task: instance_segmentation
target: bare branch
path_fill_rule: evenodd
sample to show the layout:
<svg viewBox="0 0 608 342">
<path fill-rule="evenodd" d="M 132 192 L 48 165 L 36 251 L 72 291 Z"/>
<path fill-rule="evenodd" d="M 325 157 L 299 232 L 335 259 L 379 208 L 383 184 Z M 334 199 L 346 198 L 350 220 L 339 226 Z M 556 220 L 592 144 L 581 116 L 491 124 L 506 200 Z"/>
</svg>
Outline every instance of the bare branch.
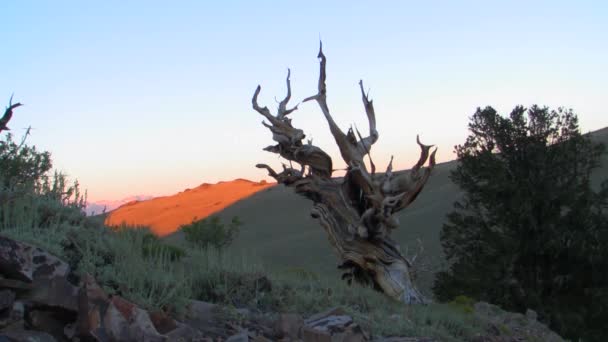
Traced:
<svg viewBox="0 0 608 342">
<path fill-rule="evenodd" d="M 418 256 L 422 254 L 424 251 L 424 246 L 420 238 L 418 238 L 417 241 L 419 246 L 419 250 L 411 259 L 410 263 L 413 264 L 414 264 Z"/>
<path fill-rule="evenodd" d="M 430 155 L 429 164 L 427 168 L 426 167 L 422 176 L 418 175 L 418 170 L 412 169 L 408 177 L 411 181 L 406 183 L 405 189 L 399 187 L 393 188 L 408 193 L 402 200 L 400 204 L 395 208 L 395 212 L 400 210 L 406 207 L 415 200 L 418 195 L 421 191 L 430 176 L 431 172 L 435 165 L 435 156 L 437 151 L 436 147 Z M 412 179 L 414 183 L 411 183 Z M 403 186 L 403 183 L 399 184 Z"/>
<path fill-rule="evenodd" d="M 30 125 L 26 130 L 26 132 L 23 137 L 17 149 L 18 150 L 22 148 L 25 143 L 27 138 L 31 133 L 32 128 Z"/>
<path fill-rule="evenodd" d="M 429 149 L 435 145 L 425 145 L 421 143 L 419 139 L 419 135 L 417 135 L 416 140 L 421 149 L 421 152 L 420 157 L 417 163 L 413 166 L 412 171 L 417 172 L 420 168 L 427 160 L 429 156 Z"/>
<path fill-rule="evenodd" d="M 23 105 L 19 103 L 12 104 L 13 95 L 12 94 L 9 101 L 9 105 L 6 109 L 1 119 L 0 117 L 0 132 L 5 130 L 9 130 L 11 129 L 7 127 L 8 122 L 11 120 L 13 114 L 13 110 Z"/>
<path fill-rule="evenodd" d="M 363 81 L 360 79 L 359 83 L 366 114 L 368 118 L 370 132 L 368 137 L 362 138 L 359 142 L 359 149 L 365 151 L 369 152 L 371 150 L 371 146 L 377 141 L 379 136 L 378 132 L 376 128 L 376 122 L 375 113 L 373 105 L 373 101 L 369 100 L 368 95 L 364 91 L 363 85 Z"/>
<path fill-rule="evenodd" d="M 330 130 L 340 149 L 340 150 L 347 149 L 346 145 L 348 144 L 346 136 L 333 119 L 329 110 L 326 99 L 327 95 L 326 82 L 326 58 L 322 50 L 322 42 L 320 42 L 320 49 L 317 57 L 320 59 L 320 72 L 318 84 L 318 93 L 303 100 L 305 102 L 312 100 L 316 100 L 322 111 L 330 127 Z M 348 165 L 348 161 L 346 160 Z"/>
<path fill-rule="evenodd" d="M 327 103 L 326 72 L 326 58 L 322 50 L 322 44 L 321 41 L 318 56 L 320 60 L 320 72 L 318 84 L 318 90 L 317 94 L 306 98 L 303 102 L 315 100 L 321 109 L 328 123 L 331 132 L 339 148 L 342 158 L 349 167 L 355 167 L 357 171 L 353 173 L 353 181 L 365 195 L 370 195 L 373 191 L 373 184 L 369 183 L 371 179 L 364 163 L 364 157 L 367 153 L 365 148 L 363 148 L 359 145 L 352 129 L 346 134 L 342 131 L 334 120 L 330 113 Z M 375 128 L 375 118 L 369 122 L 374 122 L 374 130 Z"/>
<path fill-rule="evenodd" d="M 277 118 L 281 119 L 283 118 L 294 111 L 298 109 L 298 105 L 290 109 L 287 109 L 287 105 L 291 97 L 290 71 L 290 69 L 288 69 L 288 73 L 286 79 L 287 92 L 286 96 L 279 104 L 278 113 Z"/>
<path fill-rule="evenodd" d="M 297 144 L 301 144 L 301 140 L 305 138 L 303 131 L 299 129 L 295 129 L 291 124 L 291 120 L 284 116 L 292 112 L 297 108 L 285 109 L 290 96 L 290 90 L 288 90 L 288 95 L 280 104 L 279 112 L 276 117 L 272 115 L 267 107 L 261 107 L 258 103 L 258 97 L 262 87 L 258 85 L 254 93 L 252 100 L 252 106 L 255 110 L 266 118 L 272 124 L 262 123 L 264 126 L 270 129 L 273 134 L 273 139 L 279 143 L 289 144 L 293 143 Z M 287 83 L 289 87 L 289 74 L 288 72 Z"/>
<path fill-rule="evenodd" d="M 256 168 L 263 168 L 267 170 L 269 175 L 274 178 L 277 182 L 281 184 L 290 185 L 294 183 L 299 180 L 303 179 L 304 167 L 300 171 L 292 168 L 288 168 L 286 165 L 282 165 L 284 170 L 280 173 L 278 173 L 271 168 L 271 167 L 266 164 L 256 164 Z"/>
<path fill-rule="evenodd" d="M 277 121 L 272 115 L 267 107 L 260 107 L 257 100 L 260 92 L 261 91 L 261 87 L 262 86 L 258 85 L 254 93 L 254 95 L 252 99 L 252 105 L 254 109 L 265 117 L 273 124 Z"/>
<path fill-rule="evenodd" d="M 387 167 L 385 175 L 389 177 L 392 176 L 392 170 L 393 166 L 392 165 L 394 157 L 395 156 L 391 155 L 391 158 Z"/>
<path fill-rule="evenodd" d="M 372 177 L 375 174 L 376 168 L 371 156 L 371 152 L 369 148 L 370 146 L 369 147 L 364 144 L 362 144 L 360 145 L 364 148 L 365 154 L 367 154 L 370 162 L 371 172 Z M 363 139 L 359 131 L 355 126 L 355 129 L 360 140 L 363 141 Z"/>
</svg>

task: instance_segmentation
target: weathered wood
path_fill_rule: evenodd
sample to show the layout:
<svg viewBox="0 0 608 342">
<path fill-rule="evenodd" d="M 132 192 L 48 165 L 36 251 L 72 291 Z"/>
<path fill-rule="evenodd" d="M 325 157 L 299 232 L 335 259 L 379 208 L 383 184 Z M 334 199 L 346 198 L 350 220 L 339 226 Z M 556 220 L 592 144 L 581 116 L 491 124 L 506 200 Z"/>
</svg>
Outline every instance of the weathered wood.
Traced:
<svg viewBox="0 0 608 342">
<path fill-rule="evenodd" d="M 21 105 L 23 104 L 19 103 L 12 104 L 12 95 L 9 101 L 9 105 L 6 109 L 3 115 L 0 119 L 0 132 L 4 131 L 5 130 L 9 130 L 11 129 L 6 126 L 12 117 L 13 113 L 13 110 L 18 107 L 23 106 Z"/>
<path fill-rule="evenodd" d="M 306 98 L 303 102 L 315 100 L 322 110 L 341 155 L 348 166 L 344 178 L 332 178 L 332 161 L 329 155 L 310 141 L 306 144 L 301 143 L 305 136 L 303 131 L 293 127 L 287 115 L 295 111 L 298 106 L 288 109 L 287 105 L 291 97 L 290 70 L 287 76 L 287 96 L 279 103 L 277 115 L 272 115 L 269 109 L 258 105 L 258 97 L 261 87 L 256 88 L 252 101 L 253 108 L 267 119 L 270 123 L 263 122 L 264 126 L 271 130 L 273 139 L 278 145 L 268 146 L 264 150 L 278 154 L 290 162 L 290 166 L 283 164 L 283 171 L 277 172 L 266 164 L 257 164 L 257 168 L 264 168 L 277 182 L 293 188 L 299 194 L 313 201 L 312 216 L 318 220 L 326 232 L 330 243 L 342 262 L 337 268 L 345 270 L 344 279 L 370 285 L 393 298 L 408 303 L 424 303 L 428 301 L 415 286 L 411 277 L 412 264 L 401 252 L 399 246 L 390 236 L 391 230 L 400 226 L 395 214 L 413 202 L 425 184 L 435 163 L 435 150 L 430 152 L 432 145 L 424 145 L 417 139 L 421 152 L 419 160 L 410 171 L 392 172 L 392 157 L 385 174 L 376 174 L 374 165 L 370 155 L 371 147 L 379 138 L 373 104 L 365 92 L 362 81 L 359 82 L 363 103 L 369 124 L 369 135 L 363 138 L 357 130 L 358 140 L 352 128 L 345 134 L 332 117 L 327 103 L 326 72 L 326 59 L 321 46 L 319 51 L 320 71 L 317 94 Z M 367 169 L 364 160 L 366 155 L 370 158 L 371 174 Z M 292 166 L 292 162 L 299 163 L 299 169 Z M 428 160 L 428 167 L 422 168 Z"/>
</svg>

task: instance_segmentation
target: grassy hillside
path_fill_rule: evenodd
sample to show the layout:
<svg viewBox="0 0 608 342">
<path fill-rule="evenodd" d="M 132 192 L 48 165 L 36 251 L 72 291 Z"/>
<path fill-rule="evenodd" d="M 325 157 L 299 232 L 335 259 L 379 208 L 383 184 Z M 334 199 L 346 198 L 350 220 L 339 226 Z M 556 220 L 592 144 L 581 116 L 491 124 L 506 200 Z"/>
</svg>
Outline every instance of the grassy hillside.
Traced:
<svg viewBox="0 0 608 342">
<path fill-rule="evenodd" d="M 266 267 L 276 270 L 285 270 L 300 268 L 315 272 L 324 277 L 336 278 L 340 276 L 336 268 L 338 260 L 332 251 L 322 227 L 308 215 L 313 203 L 297 195 L 290 189 L 283 186 L 277 186 L 263 190 L 223 210 L 218 214 L 226 220 L 235 215 L 240 217 L 244 223 L 239 236 L 231 248 L 240 252 L 252 253 L 262 260 Z M 423 292 L 429 294 L 433 279 L 433 273 L 440 268 L 443 259 L 439 238 L 439 233 L 444 222 L 446 214 L 452 210 L 452 206 L 461 194 L 457 186 L 449 180 L 449 174 L 456 166 L 456 161 L 438 164 L 424 189 L 414 203 L 399 214 L 401 225 L 394 233 L 395 239 L 400 242 L 403 251 L 409 250 L 407 254 L 412 255 L 419 251 L 419 238 L 425 251 L 417 259 L 422 269 L 417 280 Z M 601 180 L 608 178 L 608 152 L 602 159 L 602 167 L 595 172 L 592 179 L 594 186 L 598 186 Z M 608 145 L 608 127 L 591 133 L 593 140 Z M 184 238 L 179 232 L 167 237 L 172 241 L 178 241 Z"/>
<path fill-rule="evenodd" d="M 245 329 L 274 336 L 274 328 L 280 313 L 296 313 L 302 317 L 310 317 L 335 306 L 354 319 L 361 328 L 375 336 L 424 336 L 443 341 L 469 341 L 481 334 L 498 335 L 488 329 L 495 325 L 496 315 L 486 313 L 487 304 L 480 306 L 467 299 L 447 303 L 407 307 L 371 289 L 357 286 L 349 287 L 335 277 L 319 279 L 304 272 L 278 273 L 267 270 L 255 259 L 240 253 L 221 253 L 213 249 L 202 250 L 189 245 L 174 245 L 162 240 L 148 229 L 127 226 L 111 229 L 103 224 L 107 216 L 87 217 L 84 213 L 85 200 L 78 195 L 77 186 L 68 187 L 62 174 L 53 174 L 51 185 L 35 187 L 26 182 L 4 185 L 0 192 L 0 236 L 3 240 L 0 276 L 8 286 L 4 294 L 13 303 L 27 302 L 26 312 L 10 304 L 4 312 L 8 318 L 0 328 L 0 338 L 7 333 L 18 333 L 18 340 L 49 333 L 56 337 L 44 339 L 67 340 L 65 325 L 73 326 L 73 320 L 88 321 L 91 315 L 102 315 L 122 324 L 128 315 L 144 326 L 150 337 L 164 329 L 166 320 L 162 318 L 163 329 L 146 321 L 149 313 L 134 312 L 130 302 L 160 317 L 167 315 L 185 321 L 192 299 L 219 304 L 217 319 L 209 320 L 209 312 L 194 313 L 205 317 L 204 324 L 196 320 L 192 327 L 225 339 L 231 335 Z M 6 174 L 23 161 L 23 156 L 40 156 L 12 142 L 0 141 L 10 147 L 9 152 L 18 158 L 6 158 L 7 153 L 0 153 L 0 170 Z M 87 305 L 95 301 L 95 307 L 106 307 L 120 303 L 120 317 L 89 310 L 90 306 L 74 308 L 79 291 L 71 286 L 87 286 L 87 292 L 96 298 L 85 296 Z M 102 299 L 98 291 L 78 281 L 91 277 L 112 298 Z M 39 279 L 48 279 L 49 267 L 55 270 L 49 281 L 62 289 L 50 295 Z M 285 198 L 300 199 L 286 192 L 279 195 L 275 204 L 283 204 Z M 308 222 L 308 231 L 320 233 L 314 222 Z M 37 278 L 31 277 L 31 260 L 35 261 Z M 37 166 L 38 175 L 48 176 L 49 170 Z M 260 222 L 251 221 L 259 233 L 265 232 Z M 141 341 L 140 331 L 129 325 L 129 331 L 137 335 Z M 256 244 L 263 235 L 254 233 L 252 243 Z M 37 246 L 40 250 L 22 246 L 23 242 Z M 295 242 L 287 240 L 280 245 L 290 246 Z M 510 314 L 502 312 L 502 316 L 512 320 Z M 26 180 L 25 173 L 17 173 L 20 178 Z M 97 334 L 101 330 L 96 326 L 91 326 Z M 50 260 L 45 257 L 47 252 L 54 256 Z M 320 241 L 319 246 L 325 247 L 326 241 Z M 53 260 L 61 259 L 61 266 Z M 250 237 L 254 230 L 247 230 Z M 290 207 L 298 208 L 297 202 Z M 72 272 L 63 274 L 69 268 Z"/>
</svg>

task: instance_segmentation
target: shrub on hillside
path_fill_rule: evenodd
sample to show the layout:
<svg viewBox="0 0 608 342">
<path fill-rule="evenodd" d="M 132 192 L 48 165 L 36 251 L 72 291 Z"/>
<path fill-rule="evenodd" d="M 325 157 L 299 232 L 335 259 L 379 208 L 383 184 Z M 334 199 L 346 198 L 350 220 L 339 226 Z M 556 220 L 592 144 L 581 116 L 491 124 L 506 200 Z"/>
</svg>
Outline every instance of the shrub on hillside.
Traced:
<svg viewBox="0 0 608 342">
<path fill-rule="evenodd" d="M 60 223 L 79 224 L 85 219 L 84 210 L 86 199 L 80 192 L 78 181 L 68 185 L 67 177 L 59 172 L 51 172 L 52 164 L 49 152 L 39 152 L 35 146 L 27 146 L 24 139 L 18 145 L 13 139 L 11 134 L 7 134 L 0 142 L 0 222 L 2 227 L 10 227 L 18 225 L 29 225 L 37 227 L 47 227 Z"/>
<path fill-rule="evenodd" d="M 165 243 L 158 238 L 157 236 L 150 232 L 144 234 L 142 246 L 142 251 L 144 258 L 147 258 L 159 256 L 166 256 L 171 261 L 177 261 L 181 259 L 186 255 L 186 251 L 179 247 Z"/>
<path fill-rule="evenodd" d="M 223 224 L 218 216 L 213 216 L 213 217 L 196 221 L 196 217 L 191 224 L 181 226 L 180 229 L 184 234 L 186 241 L 195 246 L 205 249 L 213 247 L 219 250 L 222 250 L 233 242 L 239 232 L 239 228 L 242 224 L 238 217 L 233 217 L 229 225 Z"/>
<path fill-rule="evenodd" d="M 588 137 L 580 134 L 576 115 L 569 110 L 551 110 L 534 106 L 527 110 L 517 106 L 506 119 L 492 108 L 478 109 L 471 119 L 469 126 L 470 134 L 465 143 L 456 147 L 458 166 L 451 174 L 451 178 L 465 193 L 463 199 L 455 203 L 454 208 L 440 234 L 440 239 L 450 266 L 449 270 L 438 273 L 433 290 L 439 299 L 446 301 L 462 295 L 497 304 L 508 310 L 523 312 L 528 308 L 538 311 L 540 319 L 564 336 L 588 341 L 599 340 L 608 335 L 608 250 L 608 182 L 604 182 L 599 192 L 591 190 L 590 173 L 597 166 L 605 147 L 592 143 Z"/>
</svg>

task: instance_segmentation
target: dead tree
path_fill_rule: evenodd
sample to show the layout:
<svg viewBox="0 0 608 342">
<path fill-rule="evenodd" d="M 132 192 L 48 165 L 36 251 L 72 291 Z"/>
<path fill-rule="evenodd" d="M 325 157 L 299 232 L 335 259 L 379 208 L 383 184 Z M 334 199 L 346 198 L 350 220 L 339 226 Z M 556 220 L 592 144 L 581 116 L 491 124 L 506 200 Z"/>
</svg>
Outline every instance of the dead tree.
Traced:
<svg viewBox="0 0 608 342">
<path fill-rule="evenodd" d="M 318 84 L 318 93 L 303 100 L 316 101 L 324 115 L 347 168 L 344 178 L 332 178 L 333 165 L 330 156 L 310 141 L 303 143 L 304 131 L 294 128 L 288 115 L 297 110 L 297 105 L 289 109 L 288 104 L 291 97 L 290 71 L 286 77 L 287 95 L 279 104 L 276 116 L 272 115 L 267 107 L 260 107 L 257 99 L 262 87 L 257 86 L 252 101 L 253 109 L 265 117 L 264 126 L 271 130 L 275 144 L 263 149 L 278 154 L 289 161 L 289 166 L 283 164 L 282 172 L 277 172 L 265 164 L 257 164 L 257 168 L 264 168 L 279 183 L 294 188 L 295 192 L 313 201 L 312 217 L 318 219 L 321 225 L 327 231 L 329 241 L 342 261 L 338 268 L 346 270 L 342 277 L 350 283 L 354 280 L 360 283 L 367 284 L 395 299 L 408 303 L 426 303 L 427 299 L 421 294 L 412 281 L 411 274 L 412 266 L 410 261 L 402 254 L 398 245 L 389 235 L 399 224 L 395 214 L 412 203 L 425 184 L 435 163 L 435 150 L 430 154 L 430 146 L 417 142 L 421 149 L 420 159 L 410 171 L 393 172 L 391 160 L 384 174 L 376 173 L 370 154 L 371 147 L 379 138 L 373 104 L 364 90 L 362 81 L 359 82 L 363 103 L 369 122 L 369 135 L 363 138 L 359 131 L 350 129 L 345 134 L 332 118 L 327 102 L 326 77 L 326 60 L 321 47 L 319 51 L 320 73 Z M 371 172 L 367 168 L 363 159 L 367 155 L 369 159 Z M 300 167 L 293 167 L 293 162 L 297 163 Z M 428 167 L 422 167 L 429 160 Z"/>
<path fill-rule="evenodd" d="M 9 101 L 9 105 L 6 109 L 4 114 L 0 119 L 0 132 L 4 131 L 5 130 L 9 130 L 11 129 L 7 127 L 8 122 L 11 120 L 13 114 L 13 110 L 18 107 L 23 106 L 21 105 L 23 104 L 19 103 L 12 104 L 12 95 Z"/>
</svg>

